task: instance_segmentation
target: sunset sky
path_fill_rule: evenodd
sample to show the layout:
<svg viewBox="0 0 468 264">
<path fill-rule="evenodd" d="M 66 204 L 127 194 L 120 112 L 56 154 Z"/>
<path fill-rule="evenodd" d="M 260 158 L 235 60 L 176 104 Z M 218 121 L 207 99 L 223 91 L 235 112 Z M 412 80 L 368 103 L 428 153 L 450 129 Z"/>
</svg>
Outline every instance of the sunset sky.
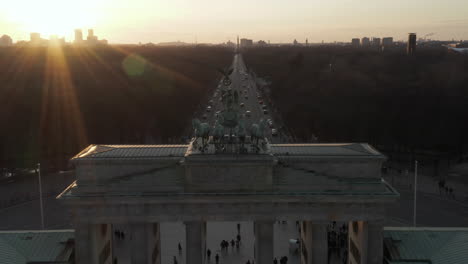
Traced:
<svg viewBox="0 0 468 264">
<path fill-rule="evenodd" d="M 408 32 L 417 32 L 419 36 L 434 32 L 433 39 L 468 39 L 468 1 L 464 0 L 305 0 L 286 1 L 282 0 L 245 0 L 229 1 L 217 0 L 110 0 L 16 0 L 2 2 L 0 10 L 0 35 L 9 34 L 14 40 L 29 39 L 29 32 L 39 32 L 45 39 L 54 34 L 66 37 L 67 41 L 72 40 L 74 28 L 82 28 L 85 33 L 88 28 L 94 28 L 97 36 L 108 39 L 112 43 L 164 42 L 168 41 L 203 42 L 219 43 L 229 40 L 234 41 L 237 34 L 248 38 L 268 40 L 274 43 L 281 42 L 291 42 L 295 38 L 302 42 L 308 37 L 309 42 L 332 41 L 349 41 L 353 37 L 379 37 L 392 36 L 396 39 L 405 39 Z"/>
</svg>

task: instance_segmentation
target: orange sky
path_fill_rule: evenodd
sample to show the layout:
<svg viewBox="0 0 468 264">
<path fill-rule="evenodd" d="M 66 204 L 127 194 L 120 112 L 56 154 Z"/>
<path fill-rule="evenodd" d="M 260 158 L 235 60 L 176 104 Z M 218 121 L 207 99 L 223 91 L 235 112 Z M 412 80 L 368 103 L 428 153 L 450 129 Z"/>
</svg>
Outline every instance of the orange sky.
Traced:
<svg viewBox="0 0 468 264">
<path fill-rule="evenodd" d="M 188 42 L 224 42 L 235 39 L 237 34 L 256 40 L 262 39 L 274 42 L 291 42 L 294 38 L 302 42 L 308 37 L 309 42 L 332 41 L 348 41 L 353 37 L 379 37 L 392 36 L 398 39 L 405 39 L 408 32 L 417 32 L 420 36 L 433 32 L 433 39 L 468 39 L 468 1 L 464 0 L 404 0 L 385 1 L 381 0 L 297 0 L 293 1 L 273 0 L 239 0 L 235 1 L 193 0 L 173 0 L 169 1 L 157 0 L 82 0 L 78 1 L 62 0 L 17 0 L 3 3 L 0 12 L 0 34 L 8 34 L 15 40 L 28 39 L 30 32 L 40 32 L 45 39 L 54 34 L 66 37 L 70 42 L 75 28 L 93 28 L 99 37 L 108 39 L 112 43 L 162 42 L 178 40 Z"/>
</svg>

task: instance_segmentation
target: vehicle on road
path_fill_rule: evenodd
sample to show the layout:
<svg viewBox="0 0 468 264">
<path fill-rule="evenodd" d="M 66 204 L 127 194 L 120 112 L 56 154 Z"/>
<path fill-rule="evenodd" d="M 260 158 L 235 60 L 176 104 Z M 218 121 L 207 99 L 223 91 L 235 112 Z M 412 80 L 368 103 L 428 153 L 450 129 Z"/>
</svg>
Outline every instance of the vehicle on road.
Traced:
<svg viewBox="0 0 468 264">
<path fill-rule="evenodd" d="M 246 111 L 245 114 L 248 118 L 249 117 L 251 116 L 251 111 Z"/>
<path fill-rule="evenodd" d="M 263 101 L 259 101 L 259 104 L 263 104 Z"/>
<path fill-rule="evenodd" d="M 267 110 L 263 110 L 263 112 L 266 116 L 268 113 L 268 111 Z"/>
<path fill-rule="evenodd" d="M 210 99 L 209 104 L 213 104 L 213 100 L 211 100 Z"/>
<path fill-rule="evenodd" d="M 277 136 L 278 134 L 277 130 L 275 129 L 273 129 L 271 130 L 272 136 Z"/>
<path fill-rule="evenodd" d="M 240 103 L 240 107 L 244 107 L 246 105 L 244 103 Z"/>
<path fill-rule="evenodd" d="M 207 112 L 211 112 L 212 109 L 211 106 L 208 106 L 206 109 Z"/>
<path fill-rule="evenodd" d="M 202 117 L 205 121 L 207 119 L 207 115 L 205 114 L 204 113 Z"/>
<path fill-rule="evenodd" d="M 266 104 L 265 106 L 264 104 L 262 107 L 263 110 L 266 110 L 267 108 Z"/>
<path fill-rule="evenodd" d="M 248 98 L 248 96 L 245 96 L 246 101 Z"/>
</svg>

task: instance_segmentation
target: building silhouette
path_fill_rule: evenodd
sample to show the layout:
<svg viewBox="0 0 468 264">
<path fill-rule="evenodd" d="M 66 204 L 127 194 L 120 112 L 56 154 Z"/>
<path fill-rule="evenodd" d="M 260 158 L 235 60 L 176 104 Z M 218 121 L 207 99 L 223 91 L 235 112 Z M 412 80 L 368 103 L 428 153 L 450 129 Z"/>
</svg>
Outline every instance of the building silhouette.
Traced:
<svg viewBox="0 0 468 264">
<path fill-rule="evenodd" d="M 380 47 L 381 45 L 381 38 L 374 37 L 373 39 L 372 37 L 372 46 L 376 47 Z"/>
<path fill-rule="evenodd" d="M 363 47 L 369 47 L 370 45 L 370 39 L 367 37 L 363 37 L 361 41 L 362 48 Z"/>
<path fill-rule="evenodd" d="M 253 41 L 254 40 L 244 38 L 240 39 L 240 47 L 243 48 L 249 47 L 253 46 Z"/>
<path fill-rule="evenodd" d="M 353 38 L 351 42 L 352 47 L 356 48 L 360 47 L 360 39 L 358 38 Z"/>
<path fill-rule="evenodd" d="M 382 40 L 382 46 L 385 50 L 385 48 L 391 48 L 389 47 L 393 46 L 393 37 L 384 37 Z"/>
<path fill-rule="evenodd" d="M 409 33 L 408 35 L 407 52 L 408 55 L 414 55 L 416 47 L 416 43 L 417 39 L 416 33 Z"/>
<path fill-rule="evenodd" d="M 0 47 L 11 46 L 13 45 L 13 41 L 11 37 L 7 35 L 2 35 L 4 36 L 0 37 Z"/>
<path fill-rule="evenodd" d="M 79 44 L 83 43 L 83 34 L 81 29 L 76 29 L 75 32 L 75 38 L 74 42 L 75 44 Z"/>
</svg>

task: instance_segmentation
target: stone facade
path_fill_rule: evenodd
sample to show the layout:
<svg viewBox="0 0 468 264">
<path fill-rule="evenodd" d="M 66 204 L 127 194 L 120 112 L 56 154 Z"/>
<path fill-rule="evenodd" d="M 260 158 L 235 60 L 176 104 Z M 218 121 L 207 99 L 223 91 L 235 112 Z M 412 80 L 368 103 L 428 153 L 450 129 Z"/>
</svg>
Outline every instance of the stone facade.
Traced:
<svg viewBox="0 0 468 264">
<path fill-rule="evenodd" d="M 269 145 L 268 151 L 257 154 L 228 154 L 200 153 L 189 151 L 190 146 L 179 145 L 169 146 L 90 146 L 71 160 L 76 168 L 76 182 L 67 188 L 58 198 L 68 204 L 72 211 L 77 232 L 77 263 L 103 263 L 99 256 L 104 249 L 81 242 L 96 232 L 96 226 L 105 225 L 109 226 L 128 225 L 134 237 L 129 248 L 133 263 L 160 263 L 160 238 L 150 230 L 160 222 L 181 221 L 186 223 L 188 264 L 202 264 L 204 260 L 206 244 L 206 221 L 253 221 L 255 229 L 255 254 L 256 264 L 271 264 L 273 257 L 273 223 L 277 220 L 301 221 L 306 228 L 302 233 L 303 263 L 326 263 L 327 255 L 322 252 L 327 248 L 326 222 L 333 221 L 356 222 L 364 227 L 360 234 L 349 237 L 361 258 L 350 263 L 382 263 L 382 227 L 385 205 L 396 200 L 399 194 L 381 178 L 380 169 L 385 157 L 367 144 L 312 144 L 290 145 Z"/>
</svg>

